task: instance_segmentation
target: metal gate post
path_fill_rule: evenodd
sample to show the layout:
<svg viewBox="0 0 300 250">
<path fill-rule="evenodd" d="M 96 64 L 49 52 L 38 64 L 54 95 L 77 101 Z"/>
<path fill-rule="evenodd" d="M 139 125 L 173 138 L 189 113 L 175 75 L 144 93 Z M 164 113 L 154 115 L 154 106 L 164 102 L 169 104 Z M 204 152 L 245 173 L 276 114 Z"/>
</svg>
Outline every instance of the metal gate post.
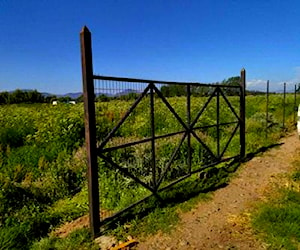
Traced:
<svg viewBox="0 0 300 250">
<path fill-rule="evenodd" d="M 282 126 L 284 130 L 285 128 L 285 117 L 286 109 L 285 111 L 286 107 L 286 83 L 284 83 L 284 87 L 283 100 L 283 119 Z"/>
<path fill-rule="evenodd" d="M 88 166 L 88 181 L 89 211 L 90 227 L 93 239 L 100 233 L 99 198 L 98 173 L 97 157 L 96 150 L 96 134 L 95 115 L 94 92 L 93 73 L 92 56 L 91 37 L 91 33 L 85 25 L 80 33 L 81 51 L 82 73 L 83 89 L 84 105 L 85 127 L 85 137 L 87 154 Z"/>
<path fill-rule="evenodd" d="M 298 125 L 297 124 L 296 118 L 297 112 L 297 86 L 295 83 L 294 90 L 294 103 L 293 108 L 294 118 L 293 116 L 294 126 Z"/>
<path fill-rule="evenodd" d="M 240 157 L 243 159 L 245 157 L 246 149 L 245 129 L 245 97 L 246 79 L 246 70 L 243 68 L 241 71 L 241 80 L 240 84 L 241 88 L 240 99 Z"/>
<path fill-rule="evenodd" d="M 265 135 L 267 139 L 268 136 L 268 132 L 269 116 L 269 80 L 267 81 L 267 85 L 266 100 L 266 124 Z"/>
</svg>

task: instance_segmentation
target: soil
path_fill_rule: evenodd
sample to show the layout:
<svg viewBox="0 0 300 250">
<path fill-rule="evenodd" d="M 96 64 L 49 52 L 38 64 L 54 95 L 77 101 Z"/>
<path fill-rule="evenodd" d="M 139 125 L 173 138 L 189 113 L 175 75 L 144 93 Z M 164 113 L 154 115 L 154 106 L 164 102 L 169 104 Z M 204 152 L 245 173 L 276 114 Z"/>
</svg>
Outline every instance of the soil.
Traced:
<svg viewBox="0 0 300 250">
<path fill-rule="evenodd" d="M 186 213 L 182 213 L 180 223 L 171 233 L 167 235 L 160 232 L 141 241 L 135 249 L 146 249 L 157 250 L 162 249 L 166 250 L 183 249 L 266 249 L 268 246 L 255 237 L 250 225 L 250 213 L 256 203 L 264 199 L 265 191 L 273 184 L 278 181 L 278 176 L 289 172 L 292 167 L 291 163 L 299 152 L 300 146 L 300 141 L 297 134 L 295 133 L 282 139 L 282 145 L 271 149 L 260 156 L 254 158 L 241 166 L 236 175 L 227 186 L 214 192 L 212 200 L 200 203 L 192 210 Z"/>
<path fill-rule="evenodd" d="M 77 229 L 86 228 L 90 227 L 89 226 L 89 215 L 85 215 L 83 216 L 78 218 L 70 222 L 68 222 L 63 225 L 52 232 L 51 234 L 58 237 L 63 238 L 67 237 L 70 233 L 71 232 Z M 107 211 L 105 211 L 101 210 L 101 213 L 98 215 L 102 217 L 100 218 L 105 218 L 110 216 L 114 213 Z"/>
</svg>

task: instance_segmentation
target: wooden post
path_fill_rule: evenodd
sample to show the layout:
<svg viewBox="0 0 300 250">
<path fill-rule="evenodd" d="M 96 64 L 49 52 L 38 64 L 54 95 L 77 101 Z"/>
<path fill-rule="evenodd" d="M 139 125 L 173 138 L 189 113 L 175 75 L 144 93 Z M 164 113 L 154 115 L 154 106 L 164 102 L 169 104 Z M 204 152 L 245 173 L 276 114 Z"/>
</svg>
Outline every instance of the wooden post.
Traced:
<svg viewBox="0 0 300 250">
<path fill-rule="evenodd" d="M 245 127 L 245 98 L 246 80 L 246 70 L 243 68 L 241 71 L 241 80 L 240 84 L 241 88 L 240 99 L 240 121 L 241 119 L 240 126 L 240 157 L 243 158 L 245 157 L 246 150 Z"/>
<path fill-rule="evenodd" d="M 81 51 L 82 72 L 83 90 L 84 104 L 85 126 L 85 137 L 87 154 L 88 166 L 88 183 L 89 211 L 90 227 L 93 238 L 94 238 L 100 233 L 99 200 L 98 173 L 97 157 L 96 150 L 96 133 L 95 116 L 94 93 L 93 73 L 92 56 L 91 37 L 91 33 L 85 25 L 80 33 Z"/>
</svg>

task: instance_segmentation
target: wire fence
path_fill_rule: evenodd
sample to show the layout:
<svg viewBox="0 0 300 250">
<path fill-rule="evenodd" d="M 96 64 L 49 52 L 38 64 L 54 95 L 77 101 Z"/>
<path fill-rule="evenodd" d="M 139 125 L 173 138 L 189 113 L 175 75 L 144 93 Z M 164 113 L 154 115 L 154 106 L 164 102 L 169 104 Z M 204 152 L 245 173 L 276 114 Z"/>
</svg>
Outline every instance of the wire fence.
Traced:
<svg viewBox="0 0 300 250">
<path fill-rule="evenodd" d="M 291 112 L 295 112 L 297 101 L 297 93 L 287 93 L 285 83 L 281 98 L 273 98 L 274 94 L 269 92 L 269 80 L 266 85 L 267 91 L 250 105 L 265 105 L 265 112 L 255 114 L 256 107 L 249 108 L 245 106 L 245 95 L 246 73 L 244 68 L 241 72 L 239 86 L 150 80 L 94 75 L 92 63 L 91 35 L 86 26 L 81 33 L 82 70 L 84 95 L 86 143 L 88 159 L 88 176 L 90 219 L 91 232 L 94 237 L 99 234 L 101 225 L 112 220 L 152 196 L 159 198 L 161 192 L 197 173 L 221 163 L 234 159 L 243 160 L 246 154 L 246 113 L 255 113 L 250 115 L 261 123 L 258 129 L 265 128 L 266 138 L 272 129 L 277 128 L 285 130 L 288 124 L 296 121 L 295 114 L 291 121 Z M 104 209 L 113 210 L 119 210 L 115 214 L 105 213 Z M 280 105 L 281 109 L 274 109 L 274 105 Z M 252 98 L 249 94 L 248 101 Z"/>
</svg>

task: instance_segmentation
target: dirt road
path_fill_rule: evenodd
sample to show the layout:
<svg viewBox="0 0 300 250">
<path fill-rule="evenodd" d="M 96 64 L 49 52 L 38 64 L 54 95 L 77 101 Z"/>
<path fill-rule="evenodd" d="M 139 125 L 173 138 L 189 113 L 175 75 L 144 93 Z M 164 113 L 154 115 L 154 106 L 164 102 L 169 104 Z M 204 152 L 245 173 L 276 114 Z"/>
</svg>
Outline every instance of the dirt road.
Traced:
<svg viewBox="0 0 300 250">
<path fill-rule="evenodd" d="M 166 249 L 170 250 L 179 249 L 260 249 L 265 249 L 265 245 L 254 237 L 250 227 L 247 222 L 248 219 L 247 212 L 255 202 L 263 198 L 263 192 L 271 183 L 275 181 L 277 176 L 282 173 L 287 173 L 291 167 L 291 162 L 297 151 L 300 147 L 300 141 L 297 134 L 295 133 L 282 140 L 282 145 L 276 148 L 271 149 L 260 156 L 254 158 L 241 166 L 236 175 L 231 181 L 229 185 L 214 192 L 213 198 L 210 202 L 201 203 L 191 211 L 181 215 L 181 222 L 173 232 L 169 235 L 159 233 L 146 239 L 145 241 L 138 244 L 137 249 Z"/>
</svg>

